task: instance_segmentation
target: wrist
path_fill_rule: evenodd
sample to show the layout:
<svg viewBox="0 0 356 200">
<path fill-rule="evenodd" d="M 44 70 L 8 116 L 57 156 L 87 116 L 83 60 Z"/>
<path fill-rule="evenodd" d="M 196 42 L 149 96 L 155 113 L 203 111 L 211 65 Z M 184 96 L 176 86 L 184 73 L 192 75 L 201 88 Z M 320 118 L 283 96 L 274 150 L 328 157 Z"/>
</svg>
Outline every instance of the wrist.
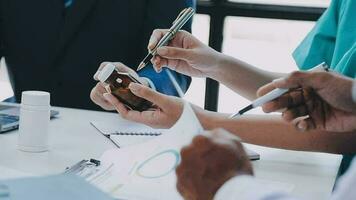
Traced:
<svg viewBox="0 0 356 200">
<path fill-rule="evenodd" d="M 236 59 L 232 57 L 219 52 L 216 53 L 219 55 L 215 56 L 215 63 L 211 68 L 207 74 L 207 77 L 218 81 L 223 80 L 226 75 L 226 73 L 229 73 L 229 70 L 225 69 L 232 65 L 236 65 Z"/>
<path fill-rule="evenodd" d="M 213 112 L 205 110 L 197 106 L 193 105 L 193 109 L 197 116 L 205 131 L 206 130 L 212 130 L 220 126 L 218 126 L 220 119 L 225 117 L 220 114 Z"/>
<path fill-rule="evenodd" d="M 208 78 L 215 79 L 216 76 L 220 73 L 221 73 L 221 68 L 224 64 L 226 62 L 227 56 L 220 52 L 218 52 L 214 50 L 211 51 L 214 51 L 212 56 L 210 56 L 212 59 L 213 60 L 208 62 L 210 62 L 210 67 L 207 68 L 209 69 L 205 71 L 207 79 Z"/>
</svg>

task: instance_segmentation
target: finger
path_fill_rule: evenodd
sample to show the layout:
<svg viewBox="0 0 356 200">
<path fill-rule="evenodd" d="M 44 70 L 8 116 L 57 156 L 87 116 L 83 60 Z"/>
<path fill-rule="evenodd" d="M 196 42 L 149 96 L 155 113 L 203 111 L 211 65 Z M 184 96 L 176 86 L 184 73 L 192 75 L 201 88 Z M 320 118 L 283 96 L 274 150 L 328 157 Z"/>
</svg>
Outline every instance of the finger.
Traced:
<svg viewBox="0 0 356 200">
<path fill-rule="evenodd" d="M 303 132 L 310 130 L 312 130 L 316 128 L 315 122 L 312 120 L 313 119 L 309 117 L 298 121 L 297 121 L 295 125 L 297 130 Z"/>
<path fill-rule="evenodd" d="M 161 47 L 157 49 L 157 54 L 164 58 L 171 59 L 175 59 L 187 61 L 191 59 L 194 55 L 194 51 L 190 49 L 186 49 L 175 47 L 170 47 L 164 46 L 166 47 Z"/>
<path fill-rule="evenodd" d="M 177 177 L 177 181 L 176 186 L 177 190 L 181 195 L 183 198 L 184 199 L 197 199 L 193 197 L 189 191 L 193 189 L 191 188 L 194 188 L 189 177 L 190 176 L 191 176 L 189 172 L 188 174 L 186 170 L 181 170 L 181 172 L 177 173 L 176 171 Z M 181 167 L 181 165 L 177 167 Z"/>
<path fill-rule="evenodd" d="M 267 103 L 262 106 L 263 111 L 267 113 L 274 112 L 275 112 L 282 109 L 287 108 L 295 107 L 305 103 L 306 97 L 304 97 L 304 93 L 302 89 L 297 89 L 299 90 L 294 90 L 289 92 L 274 100 Z"/>
<path fill-rule="evenodd" d="M 94 102 L 98 105 L 105 110 L 114 110 L 114 108 L 112 104 L 105 99 L 102 95 L 98 94 L 96 94 L 93 99 Z"/>
<path fill-rule="evenodd" d="M 157 44 L 159 41 L 164 35 L 168 30 L 166 29 L 157 29 L 155 30 L 154 30 L 149 40 L 148 49 L 150 50 L 154 49 Z"/>
<path fill-rule="evenodd" d="M 180 60 L 173 59 L 169 59 L 163 58 L 159 56 L 156 57 L 158 57 L 157 60 L 154 60 L 153 64 L 156 71 L 159 73 L 162 71 L 163 67 L 165 67 L 171 69 L 171 70 L 179 72 L 180 70 L 178 65 L 179 65 Z"/>
<path fill-rule="evenodd" d="M 101 86 L 101 83 L 98 83 L 95 87 L 91 92 L 90 97 L 94 103 L 95 103 L 101 107 L 105 110 L 113 110 L 114 108 L 111 104 L 111 103 L 106 100 L 103 96 L 103 94 L 107 92 L 104 87 Z"/>
<path fill-rule="evenodd" d="M 185 158 L 187 158 L 191 156 L 191 154 L 193 147 L 192 145 L 188 145 L 190 146 L 186 146 L 182 148 L 180 152 L 182 161 L 181 163 L 181 164 L 185 164 L 184 163 L 183 161 L 187 159 Z"/>
<path fill-rule="evenodd" d="M 275 89 L 276 89 L 275 85 L 272 83 L 268 83 L 270 84 L 267 84 L 258 89 L 257 94 L 258 97 L 260 97 L 270 92 Z"/>
<path fill-rule="evenodd" d="M 197 149 L 202 150 L 208 148 L 212 143 L 208 137 L 201 135 L 197 135 L 199 136 L 194 137 L 192 141 L 193 147 Z"/>
<path fill-rule="evenodd" d="M 140 123 L 145 124 L 152 127 L 157 128 L 161 128 L 161 124 L 159 122 L 159 117 L 157 116 L 160 111 L 158 110 L 150 110 L 141 112 L 132 110 L 128 112 L 128 113 L 126 116 L 127 119 Z"/>
<path fill-rule="evenodd" d="M 125 106 L 125 105 L 120 102 L 117 98 L 112 95 L 108 93 L 106 93 L 103 95 L 105 99 L 113 105 L 113 106 L 117 111 L 119 113 L 123 116 L 126 116 L 129 111 L 128 110 Z"/>
<path fill-rule="evenodd" d="M 155 56 L 152 60 L 151 62 L 153 63 L 153 66 L 156 72 L 159 73 L 161 72 L 163 67 L 167 65 L 168 63 L 167 59 L 165 59 L 159 56 Z"/>
<path fill-rule="evenodd" d="M 285 121 L 290 122 L 300 117 L 302 117 L 308 115 L 308 109 L 306 105 L 301 105 L 294 108 L 289 109 L 284 112 L 283 112 L 282 116 Z"/>
<path fill-rule="evenodd" d="M 170 102 L 170 99 L 165 95 L 159 93 L 143 85 L 135 83 L 130 83 L 129 88 L 133 94 L 134 94 L 139 97 L 143 98 L 155 104 L 159 107 L 165 110 L 169 110 L 169 106 L 168 102 Z"/>
<path fill-rule="evenodd" d="M 96 92 L 97 93 L 106 93 L 105 84 L 101 83 L 102 82 L 97 82 L 95 86 L 92 91 Z"/>
</svg>

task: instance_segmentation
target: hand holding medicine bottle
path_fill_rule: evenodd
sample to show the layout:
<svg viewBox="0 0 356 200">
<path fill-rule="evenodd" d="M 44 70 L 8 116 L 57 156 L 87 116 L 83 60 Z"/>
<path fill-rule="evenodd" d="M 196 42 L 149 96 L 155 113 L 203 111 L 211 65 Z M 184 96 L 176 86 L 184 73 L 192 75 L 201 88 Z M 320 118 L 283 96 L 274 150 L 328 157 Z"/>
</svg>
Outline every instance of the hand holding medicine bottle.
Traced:
<svg viewBox="0 0 356 200">
<path fill-rule="evenodd" d="M 150 109 L 138 111 L 140 110 L 130 109 L 114 95 L 110 93 L 108 93 L 105 85 L 99 82 L 92 92 L 91 95 L 92 100 L 103 108 L 107 110 L 115 110 L 125 119 L 136 122 L 145 124 L 152 127 L 157 128 L 169 128 L 174 125 L 181 115 L 183 111 L 184 103 L 182 99 L 176 97 L 170 96 L 157 92 L 142 84 L 134 83 L 129 83 L 128 88 L 132 94 L 139 98 L 146 100 L 152 103 Z M 197 115 L 199 119 L 206 118 L 206 111 L 192 104 L 192 106 Z"/>
<path fill-rule="evenodd" d="M 92 89 L 90 96 L 93 102 L 102 107 L 103 109 L 108 110 L 115 110 L 115 107 L 109 102 L 105 99 L 103 95 L 108 92 L 106 88 L 104 87 L 108 86 L 104 83 L 100 82 L 98 82 L 96 86 Z M 124 65 L 124 64 L 116 62 L 117 63 L 103 62 L 100 66 L 94 77 L 95 80 L 99 81 L 98 76 L 102 70 L 106 65 L 110 64 L 114 65 L 119 72 L 128 73 L 132 78 L 137 80 L 141 83 L 147 86 L 149 85 L 146 79 L 138 76 L 138 74 L 133 70 Z M 115 80 L 120 82 L 124 81 L 119 78 Z"/>
<path fill-rule="evenodd" d="M 128 86 L 131 92 L 138 97 L 143 98 L 154 104 L 153 109 L 146 110 L 141 112 L 136 110 L 130 110 L 121 102 L 111 94 L 107 93 L 104 94 L 105 101 L 112 105 L 123 118 L 132 121 L 145 124 L 152 127 L 157 128 L 168 128 L 174 125 L 179 118 L 183 110 L 184 102 L 180 99 L 176 97 L 164 95 L 153 90 L 144 85 L 135 83 L 132 83 Z"/>
</svg>

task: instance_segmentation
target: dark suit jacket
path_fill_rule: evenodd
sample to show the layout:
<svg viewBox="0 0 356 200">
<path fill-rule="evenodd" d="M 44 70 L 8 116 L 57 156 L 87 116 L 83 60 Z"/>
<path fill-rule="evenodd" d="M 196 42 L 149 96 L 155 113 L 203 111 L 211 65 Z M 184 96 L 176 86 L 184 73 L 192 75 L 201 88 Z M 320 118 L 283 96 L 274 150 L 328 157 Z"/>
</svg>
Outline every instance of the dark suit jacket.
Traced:
<svg viewBox="0 0 356 200">
<path fill-rule="evenodd" d="M 135 68 L 147 53 L 147 44 L 152 31 L 156 28 L 169 28 L 172 22 L 181 10 L 193 4 L 192 0 L 75 0 L 72 6 L 68 9 L 64 8 L 64 0 L 0 0 L 0 36 L 1 46 L 0 57 L 4 56 L 8 67 L 15 92 L 15 97 L 19 101 L 21 96 L 21 92 L 25 90 L 42 90 L 51 92 L 51 105 L 92 109 L 99 109 L 90 100 L 89 96 L 91 88 L 96 84 L 92 77 L 101 62 L 106 61 L 120 61 L 131 67 Z M 152 68 L 146 68 L 141 75 L 149 77 L 155 84 L 159 91 L 170 94 L 177 94 L 171 84 L 167 82 L 167 74 L 154 74 Z M 179 74 L 175 74 L 184 90 L 188 88 L 191 79 Z M 190 30 L 190 24 L 185 28 Z"/>
</svg>

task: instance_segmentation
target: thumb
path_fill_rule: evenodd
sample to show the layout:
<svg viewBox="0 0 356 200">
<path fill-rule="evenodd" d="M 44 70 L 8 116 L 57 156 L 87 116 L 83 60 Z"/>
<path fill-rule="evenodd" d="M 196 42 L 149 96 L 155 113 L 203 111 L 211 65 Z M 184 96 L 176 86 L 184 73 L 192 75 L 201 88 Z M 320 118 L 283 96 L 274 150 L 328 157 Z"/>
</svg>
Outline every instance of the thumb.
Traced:
<svg viewBox="0 0 356 200">
<path fill-rule="evenodd" d="M 189 58 L 192 58 L 193 51 L 191 49 L 187 49 L 174 47 L 170 47 L 164 46 L 166 47 L 161 47 L 157 49 L 157 54 L 162 57 L 164 58 L 171 59 L 183 60 L 186 61 L 191 59 Z"/>
<path fill-rule="evenodd" d="M 159 107 L 163 109 L 165 109 L 167 108 L 167 104 L 169 101 L 166 95 L 161 94 L 141 84 L 134 83 L 130 83 L 129 88 L 133 94 L 137 96 L 147 100 L 153 103 Z"/>
</svg>

